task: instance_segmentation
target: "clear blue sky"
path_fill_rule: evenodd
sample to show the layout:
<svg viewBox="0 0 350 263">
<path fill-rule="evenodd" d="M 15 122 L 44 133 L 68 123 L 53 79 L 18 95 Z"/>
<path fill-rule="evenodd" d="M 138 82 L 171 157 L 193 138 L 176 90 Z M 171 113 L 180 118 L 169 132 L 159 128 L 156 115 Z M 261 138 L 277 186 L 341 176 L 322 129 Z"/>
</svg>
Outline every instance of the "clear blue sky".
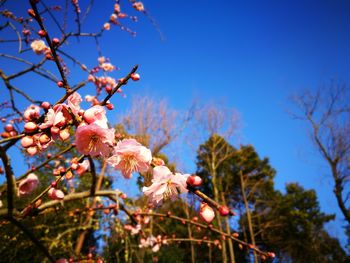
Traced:
<svg viewBox="0 0 350 263">
<path fill-rule="evenodd" d="M 323 211 L 337 214 L 337 223 L 330 224 L 329 228 L 332 233 L 345 240 L 338 225 L 343 223 L 332 193 L 332 182 L 328 174 L 328 168 L 317 155 L 307 137 L 305 126 L 301 123 L 290 118 L 286 112 L 291 106 L 288 102 L 288 96 L 305 88 L 314 88 L 327 83 L 332 79 L 350 82 L 350 2 L 345 0 L 313 1 L 200 1 L 194 0 L 158 1 L 144 0 L 145 7 L 156 20 L 165 37 L 164 41 L 160 40 L 158 32 L 146 18 L 141 15 L 139 23 L 126 23 L 138 33 L 136 39 L 114 27 L 104 38 L 100 45 L 104 55 L 109 57 L 113 63 L 122 68 L 119 77 L 126 73 L 136 63 L 140 65 L 141 82 L 126 87 L 127 99 L 115 99 L 117 111 L 128 105 L 128 99 L 135 93 L 145 94 L 149 92 L 159 98 L 163 97 L 167 98 L 171 106 L 180 109 L 184 109 L 189 106 L 195 96 L 203 101 L 224 100 L 227 106 L 234 107 L 240 112 L 243 124 L 242 132 L 242 143 L 254 145 L 261 156 L 269 157 L 272 165 L 277 170 L 276 187 L 282 190 L 286 182 L 298 182 L 308 189 L 316 188 Z M 112 12 L 114 1 L 95 1 L 94 16 L 89 18 L 84 28 L 99 28 Z M 75 47 L 74 40 L 70 44 L 70 52 L 90 66 L 96 64 L 97 53 L 91 40 L 81 40 L 83 45 Z M 25 12 L 27 8 L 20 10 L 18 3 L 24 2 L 18 0 L 9 2 L 12 11 Z M 78 81 L 86 76 L 74 75 L 73 68 L 70 81 Z M 47 90 L 52 98 L 60 96 L 51 93 L 50 89 L 56 90 L 53 84 Z M 32 85 L 43 85 L 33 78 Z M 5 60 L 1 60 L 2 67 L 7 65 Z M 192 161 L 187 167 L 194 169 Z M 33 88 L 28 86 L 29 91 Z"/>
</svg>

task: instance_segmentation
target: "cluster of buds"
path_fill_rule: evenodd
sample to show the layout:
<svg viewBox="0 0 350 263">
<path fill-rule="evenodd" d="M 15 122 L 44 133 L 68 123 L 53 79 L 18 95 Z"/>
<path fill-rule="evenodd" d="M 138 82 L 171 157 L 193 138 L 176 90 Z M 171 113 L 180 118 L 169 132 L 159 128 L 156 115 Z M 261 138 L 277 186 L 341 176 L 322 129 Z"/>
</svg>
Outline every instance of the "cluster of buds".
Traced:
<svg viewBox="0 0 350 263">
<path fill-rule="evenodd" d="M 150 236 L 146 238 L 141 238 L 140 241 L 139 247 L 142 248 L 151 248 L 152 250 L 152 252 L 156 252 L 160 250 L 161 245 L 166 245 L 168 244 L 167 237 L 165 236 L 157 235 L 159 236 L 155 237 L 151 235 L 152 236 Z"/>
<path fill-rule="evenodd" d="M 4 132 L 1 133 L 1 137 L 4 138 L 8 138 L 18 135 L 18 132 L 17 132 L 12 124 L 6 124 L 4 127 Z"/>
<path fill-rule="evenodd" d="M 28 154 L 32 156 L 43 149 L 46 149 L 53 140 L 58 138 L 62 140 L 67 140 L 70 136 L 68 126 L 68 122 L 73 120 L 67 108 L 60 104 L 50 108 L 50 104 L 47 102 L 43 102 L 41 107 L 47 112 L 45 122 L 41 123 L 40 116 L 40 109 L 37 105 L 32 105 L 27 108 L 24 113 L 24 132 L 25 136 L 21 140 L 21 144 L 26 150 Z"/>
</svg>

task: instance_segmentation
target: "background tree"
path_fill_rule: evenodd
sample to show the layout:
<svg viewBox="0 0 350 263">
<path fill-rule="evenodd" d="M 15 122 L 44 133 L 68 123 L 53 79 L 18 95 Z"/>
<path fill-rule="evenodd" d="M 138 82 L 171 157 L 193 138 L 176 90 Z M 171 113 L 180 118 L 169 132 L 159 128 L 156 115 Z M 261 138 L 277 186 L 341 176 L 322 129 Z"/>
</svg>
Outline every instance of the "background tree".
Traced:
<svg viewBox="0 0 350 263">
<path fill-rule="evenodd" d="M 350 223 L 349 193 L 350 159 L 350 91 L 349 86 L 343 83 L 337 83 L 333 82 L 331 85 L 320 88 L 314 92 L 307 91 L 302 94 L 293 97 L 293 101 L 298 110 L 293 116 L 308 123 L 310 137 L 316 148 L 329 166 L 334 184 L 334 193 L 340 210 L 349 225 Z"/>
</svg>

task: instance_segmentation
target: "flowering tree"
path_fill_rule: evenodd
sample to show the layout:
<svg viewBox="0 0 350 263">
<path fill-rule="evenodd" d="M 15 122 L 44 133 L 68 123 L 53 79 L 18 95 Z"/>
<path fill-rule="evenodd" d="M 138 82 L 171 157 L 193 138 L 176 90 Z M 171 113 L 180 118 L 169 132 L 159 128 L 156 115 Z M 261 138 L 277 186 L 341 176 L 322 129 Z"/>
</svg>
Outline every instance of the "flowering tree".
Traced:
<svg viewBox="0 0 350 263">
<path fill-rule="evenodd" d="M 233 211 L 209 197 L 199 190 L 202 180 L 199 176 L 170 170 L 162 159 L 153 157 L 153 153 L 131 136 L 115 132 L 108 120 L 106 112 L 114 108 L 112 100 L 117 93 L 122 94 L 122 89 L 131 81 L 140 81 L 137 65 L 130 69 L 129 73 L 116 79 L 111 76 L 118 69 L 109 59 L 103 56 L 99 44 L 105 34 L 115 26 L 135 36 L 135 33 L 123 23 L 128 19 L 135 22 L 138 17 L 124 13 L 124 8 L 117 0 L 112 8 L 110 16 L 97 32 L 83 32 L 83 23 L 92 9 L 93 0 L 85 6 L 80 6 L 77 0 L 67 1 L 62 6 L 49 6 L 44 1 L 30 0 L 24 14 L 18 14 L 6 9 L 1 10 L 2 20 L 1 29 L 6 35 L 6 39 L 1 40 L 5 52 L 0 54 L 3 59 L 10 60 L 15 66 L 0 69 L 0 76 L 3 83 L 1 108 L 1 119 L 3 124 L 0 143 L 1 173 L 6 174 L 4 184 L 1 188 L 2 200 L 0 212 L 2 225 L 11 225 L 22 231 L 27 238 L 43 253 L 49 262 L 73 262 L 81 257 L 81 251 L 88 229 L 92 227 L 93 219 L 104 220 L 112 220 L 118 231 L 138 236 L 138 246 L 157 252 L 161 246 L 172 242 L 172 238 L 162 235 L 155 236 L 143 230 L 150 222 L 150 218 L 156 217 L 163 218 L 205 229 L 222 238 L 231 240 L 254 251 L 262 260 L 275 255 L 271 252 L 260 251 L 259 247 L 240 240 L 238 235 L 225 232 L 211 224 L 217 213 L 224 217 L 234 215 Z M 144 206 L 135 206 L 117 186 L 105 177 L 107 169 L 115 169 L 128 181 L 134 172 L 151 179 L 145 180 L 142 192 L 148 201 Z M 66 222 L 63 214 L 83 214 L 85 209 L 85 217 L 73 228 L 57 230 L 55 239 L 46 240 L 31 224 L 50 213 L 61 219 L 60 223 Z M 163 213 L 155 211 L 165 203 L 180 199 L 180 194 L 192 193 L 200 205 L 192 204 L 193 209 L 199 208 L 200 222 L 196 217 L 181 217 L 170 212 Z M 96 65 L 90 68 L 80 59 L 70 54 L 68 43 L 85 44 L 85 39 L 95 39 L 99 56 Z M 76 237 L 75 250 L 59 251 L 53 249 L 60 246 L 60 239 L 74 232 L 81 233 Z M 46 87 L 57 90 L 61 97 L 56 102 L 39 96 Z M 130 1 L 134 11 L 146 15 L 154 23 L 141 2 Z M 17 174 L 16 164 L 24 160 L 31 166 L 22 174 Z M 30 87 L 32 77 L 44 79 L 48 84 L 38 87 Z M 103 259 L 88 253 L 86 259 L 103 262 Z M 107 215 L 114 211 L 114 217 L 104 217 L 97 213 L 100 209 Z M 220 247 L 220 242 L 203 239 L 204 242 Z M 42 227 L 48 231 L 56 226 L 46 223 Z M 94 88 L 93 94 L 87 90 L 91 84 Z M 182 239 L 192 242 L 197 241 L 190 237 Z M 82 80 L 73 82 L 79 76 L 83 76 Z M 79 65 L 81 69 L 77 70 L 72 65 Z M 17 86 L 24 84 L 23 79 L 28 87 Z M 2 8 L 9 4 L 3 1 Z M 28 105 L 22 108 L 23 100 Z M 125 3 L 125 10 L 131 9 Z"/>
</svg>

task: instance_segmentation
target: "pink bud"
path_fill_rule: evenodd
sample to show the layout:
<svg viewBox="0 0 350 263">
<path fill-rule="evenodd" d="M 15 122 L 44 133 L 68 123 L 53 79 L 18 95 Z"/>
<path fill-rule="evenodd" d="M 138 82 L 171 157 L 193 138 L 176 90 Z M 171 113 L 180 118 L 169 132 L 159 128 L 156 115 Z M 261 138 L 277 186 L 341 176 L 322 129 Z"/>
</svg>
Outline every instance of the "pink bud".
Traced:
<svg viewBox="0 0 350 263">
<path fill-rule="evenodd" d="M 19 183 L 18 191 L 18 195 L 20 196 L 24 195 L 29 194 L 35 190 L 39 183 L 38 177 L 33 173 L 29 173 L 28 176 Z"/>
<path fill-rule="evenodd" d="M 13 130 L 9 132 L 10 136 L 12 137 L 18 135 L 17 131 L 15 130 Z"/>
<path fill-rule="evenodd" d="M 7 132 L 3 132 L 2 134 L 1 132 L 1 137 L 4 138 L 8 138 L 12 136 Z"/>
<path fill-rule="evenodd" d="M 70 136 L 69 130 L 67 129 L 63 129 L 65 130 L 61 130 L 59 134 L 60 139 L 64 141 L 68 139 Z"/>
<path fill-rule="evenodd" d="M 22 138 L 21 141 L 21 145 L 25 148 L 26 148 L 33 145 L 34 141 L 32 137 L 30 136 L 26 136 Z"/>
<path fill-rule="evenodd" d="M 51 106 L 49 102 L 46 101 L 41 103 L 41 107 L 46 110 L 48 110 L 50 107 Z"/>
<path fill-rule="evenodd" d="M 58 87 L 63 87 L 64 85 L 62 81 L 58 81 L 57 84 Z"/>
<path fill-rule="evenodd" d="M 14 130 L 14 128 L 12 124 L 9 124 L 5 125 L 4 129 L 6 132 L 10 132 Z"/>
<path fill-rule="evenodd" d="M 199 214 L 202 219 L 208 223 L 212 222 L 215 217 L 215 214 L 213 209 L 206 203 L 202 202 L 201 205 Z"/>
<path fill-rule="evenodd" d="M 112 86 L 108 85 L 106 85 L 105 90 L 108 94 L 109 93 L 112 91 Z"/>
<path fill-rule="evenodd" d="M 137 81 L 140 80 L 140 75 L 137 73 L 132 73 L 134 74 L 130 74 L 132 75 L 130 76 L 133 81 Z"/>
<path fill-rule="evenodd" d="M 193 186 L 200 186 L 202 184 L 202 180 L 201 177 L 200 177 L 196 175 L 192 175 L 188 177 L 186 182 L 187 182 L 188 185 Z"/>
<path fill-rule="evenodd" d="M 50 132 L 51 130 L 51 134 L 55 134 L 55 135 L 59 134 L 60 130 L 58 127 L 53 126 L 52 128 L 51 126 Z"/>
<path fill-rule="evenodd" d="M 39 140 L 41 144 L 48 144 L 46 143 L 50 142 L 51 138 L 47 135 L 43 133 L 43 134 L 40 135 Z"/>
<path fill-rule="evenodd" d="M 25 132 L 30 133 L 34 132 L 38 129 L 38 125 L 36 123 L 32 122 L 27 122 L 24 126 L 24 128 Z"/>
<path fill-rule="evenodd" d="M 108 110 L 113 110 L 114 109 L 114 105 L 112 103 L 108 103 L 107 102 L 106 107 Z"/>
<path fill-rule="evenodd" d="M 218 209 L 221 216 L 225 216 L 229 215 L 231 211 L 230 210 L 228 207 L 224 206 L 220 206 Z"/>
<path fill-rule="evenodd" d="M 275 258 L 275 253 L 273 252 L 268 252 L 268 256 L 272 258 Z"/>
<path fill-rule="evenodd" d="M 30 156 L 34 156 L 38 151 L 38 150 L 36 146 L 32 146 L 30 148 L 29 146 L 26 150 L 27 152 Z"/>
<path fill-rule="evenodd" d="M 63 200 L 65 195 L 64 194 L 61 190 L 53 188 L 50 188 L 49 192 L 48 190 L 48 195 L 50 199 L 57 200 Z"/>
<path fill-rule="evenodd" d="M 52 44 L 56 46 L 57 45 L 58 45 L 60 41 L 59 38 L 53 38 L 52 40 Z"/>
<path fill-rule="evenodd" d="M 45 37 L 47 33 L 46 32 L 45 30 L 39 30 L 38 33 L 40 37 Z"/>
</svg>

